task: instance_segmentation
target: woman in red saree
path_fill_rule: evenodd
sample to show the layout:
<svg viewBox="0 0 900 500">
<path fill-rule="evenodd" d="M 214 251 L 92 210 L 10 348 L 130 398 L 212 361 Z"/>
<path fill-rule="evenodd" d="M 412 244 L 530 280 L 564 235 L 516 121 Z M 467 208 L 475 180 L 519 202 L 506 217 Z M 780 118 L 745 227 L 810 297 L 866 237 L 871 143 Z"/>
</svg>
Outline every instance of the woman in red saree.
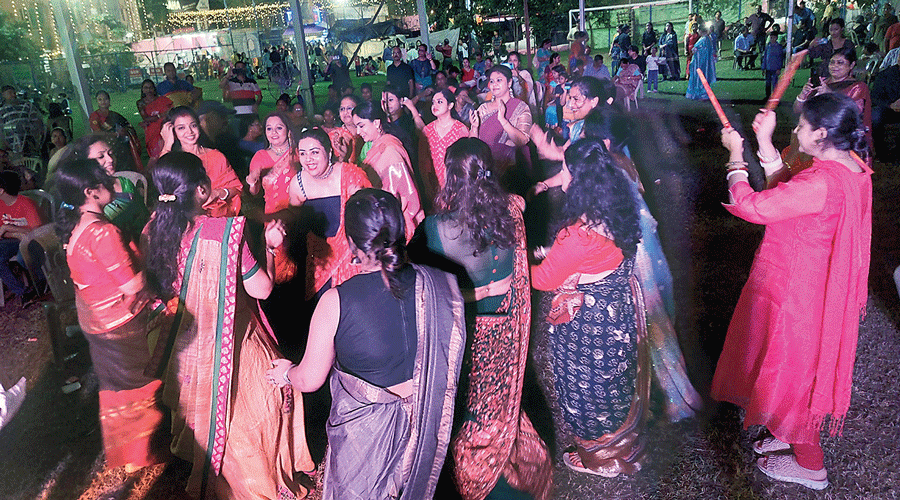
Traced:
<svg viewBox="0 0 900 500">
<path fill-rule="evenodd" d="M 162 155 L 172 151 L 183 151 L 191 153 L 200 158 L 204 168 L 211 181 L 212 192 L 205 208 L 208 214 L 213 217 L 231 217 L 240 213 L 241 205 L 241 194 L 243 186 L 225 156 L 217 150 L 208 146 L 211 142 L 200 127 L 199 118 L 193 109 L 185 106 L 179 106 L 169 111 L 161 133 L 163 140 Z"/>
<path fill-rule="evenodd" d="M 264 373 L 280 355 L 272 336 L 259 317 L 257 299 L 266 298 L 271 291 L 274 260 L 271 250 L 282 242 L 285 228 L 275 220 L 265 226 L 266 261 L 259 264 L 251 254 L 244 236 L 245 218 L 207 217 L 202 207 L 213 189 L 198 157 L 184 152 L 172 152 L 160 158 L 154 170 L 154 182 L 160 195 L 154 219 L 147 226 L 147 268 L 161 297 L 168 302 L 167 313 L 171 315 L 171 327 L 161 346 L 168 360 L 164 400 L 172 410 L 173 454 L 193 464 L 187 490 L 196 498 L 279 499 L 305 498 L 307 491 L 295 477 L 315 469 L 306 445 L 301 396 L 288 388 L 273 388 L 263 380 Z"/>
<path fill-rule="evenodd" d="M 143 165 L 140 154 L 140 146 L 138 141 L 136 132 L 127 119 L 120 114 L 110 110 L 110 97 L 108 92 L 102 90 L 97 93 L 96 97 L 98 109 L 91 113 L 89 120 L 89 124 L 92 131 L 99 132 L 114 133 L 118 141 L 127 143 L 135 170 L 139 172 L 143 171 Z"/>
<path fill-rule="evenodd" d="M 328 131 L 329 136 L 332 142 L 332 148 L 339 161 L 355 164 L 359 164 L 360 154 L 365 141 L 358 135 L 355 124 L 353 120 L 353 111 L 358 104 L 362 101 L 353 94 L 342 97 L 339 103 L 338 116 L 341 122 L 340 126 Z"/>
<path fill-rule="evenodd" d="M 164 119 L 167 113 L 173 106 L 173 102 L 165 96 L 158 96 L 154 82 L 150 78 L 143 81 L 141 89 L 141 97 L 136 104 L 139 113 L 143 120 L 140 125 L 145 129 L 145 141 L 147 148 L 149 158 L 156 158 L 161 155 L 162 145 L 161 130 Z"/>
<path fill-rule="evenodd" d="M 264 213 L 268 215 L 274 214 L 290 206 L 289 186 L 296 173 L 295 165 L 296 159 L 294 150 L 296 145 L 287 118 L 284 114 L 277 112 L 268 116 L 265 121 L 265 134 L 268 144 L 267 148 L 256 153 L 251 160 L 249 167 L 249 174 L 246 179 L 249 193 L 256 196 L 262 187 L 265 201 Z"/>
<path fill-rule="evenodd" d="M 424 213 L 414 179 L 410 159 L 400 140 L 390 133 L 391 129 L 383 110 L 371 102 L 365 102 L 354 108 L 353 117 L 357 132 L 366 143 L 372 143 L 362 162 L 362 166 L 373 185 L 391 193 L 400 200 L 406 224 L 407 241 L 411 238 L 417 226 L 424 218 Z"/>
<path fill-rule="evenodd" d="M 162 425 L 164 418 L 159 400 L 162 384 L 160 380 L 146 374 L 150 357 L 147 340 L 148 302 L 144 278 L 136 259 L 136 247 L 123 245 L 120 231 L 103 216 L 103 208 L 115 198 L 112 188 L 113 178 L 106 174 L 94 159 L 63 160 L 55 174 L 55 186 L 61 205 L 56 221 L 75 289 L 75 299 L 80 327 L 88 340 L 95 372 L 99 381 L 100 419 L 107 468 L 123 466 L 128 474 L 146 466 L 164 462 L 166 455 L 158 440 L 166 432 Z"/>
<path fill-rule="evenodd" d="M 762 112 L 754 121 L 761 162 L 772 187 L 757 193 L 749 186 L 742 137 L 732 129 L 724 129 L 721 140 L 730 153 L 728 178 L 730 202 L 725 209 L 745 220 L 767 227 L 732 318 L 711 387 L 711 397 L 746 408 L 743 426 L 765 425 L 773 436 L 754 442 L 753 449 L 762 456 L 755 465 L 769 477 L 819 490 L 829 486 L 820 443 L 820 430 L 826 427 L 832 436 L 840 433 L 849 407 L 859 322 L 865 311 L 870 253 L 872 196 L 871 171 L 859 156 L 867 157 L 866 128 L 854 100 L 839 93 L 826 93 L 805 101 L 796 131 L 800 150 L 814 157 L 813 166 L 792 176 L 771 141 L 776 119 L 773 112 Z"/>
<path fill-rule="evenodd" d="M 326 133 L 320 129 L 308 129 L 299 135 L 297 147 L 297 157 L 302 169 L 291 179 L 289 190 L 290 206 L 304 207 L 309 210 L 301 216 L 321 223 L 313 224 L 306 236 L 306 299 L 310 300 L 330 287 L 337 286 L 358 272 L 358 267 L 351 262 L 351 254 L 344 231 L 344 216 L 346 203 L 350 196 L 361 188 L 372 186 L 362 169 L 352 164 L 335 161 L 330 141 Z"/>
<path fill-rule="evenodd" d="M 828 66 L 829 76 L 818 85 L 813 84 L 812 78 L 806 83 L 794 102 L 794 111 L 799 114 L 804 103 L 813 96 L 831 92 L 843 94 L 853 99 L 862 115 L 863 122 L 867 128 L 866 139 L 871 150 L 873 146 L 871 110 L 872 104 L 869 89 L 865 82 L 857 80 L 853 77 L 853 71 L 856 65 L 857 59 L 855 48 L 838 48 L 829 59 Z M 800 151 L 796 140 L 796 136 L 792 136 L 792 143 L 782 151 L 783 159 L 790 167 L 791 172 L 797 173 L 812 166 L 813 160 L 811 156 Z M 871 168 L 872 157 L 868 161 Z"/>
</svg>

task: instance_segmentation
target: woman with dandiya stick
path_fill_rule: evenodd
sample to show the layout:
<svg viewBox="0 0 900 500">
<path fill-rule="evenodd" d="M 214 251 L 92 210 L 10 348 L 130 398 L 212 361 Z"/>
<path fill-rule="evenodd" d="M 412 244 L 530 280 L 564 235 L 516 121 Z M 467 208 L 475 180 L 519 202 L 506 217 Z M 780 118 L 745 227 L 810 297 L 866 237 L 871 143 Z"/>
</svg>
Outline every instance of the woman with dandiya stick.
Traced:
<svg viewBox="0 0 900 500">
<path fill-rule="evenodd" d="M 800 149 L 814 158 L 811 167 L 764 191 L 754 192 L 748 182 L 742 136 L 732 129 L 723 129 L 722 142 L 731 155 L 727 165 L 730 203 L 724 208 L 748 222 L 765 225 L 765 233 L 731 320 L 711 388 L 711 397 L 746 408 L 743 426 L 764 425 L 772 435 L 754 442 L 753 449 L 760 456 L 755 465 L 770 478 L 819 490 L 829 486 L 820 443 L 820 430 L 827 429 L 832 436 L 842 432 L 843 420 L 849 408 L 859 323 L 865 311 L 871 238 L 872 170 L 858 157 L 870 154 L 862 116 L 852 98 L 836 93 L 819 94 L 803 103 L 796 133 Z M 776 124 L 775 112 L 763 110 L 754 120 L 760 159 L 768 179 L 787 169 L 771 140 Z"/>
</svg>

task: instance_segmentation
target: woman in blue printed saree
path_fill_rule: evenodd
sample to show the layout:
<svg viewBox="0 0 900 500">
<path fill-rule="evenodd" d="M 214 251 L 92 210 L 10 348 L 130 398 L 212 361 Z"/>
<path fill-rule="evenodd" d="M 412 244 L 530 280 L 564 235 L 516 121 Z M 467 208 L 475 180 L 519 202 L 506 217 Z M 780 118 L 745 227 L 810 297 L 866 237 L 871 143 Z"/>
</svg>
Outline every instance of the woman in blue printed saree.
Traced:
<svg viewBox="0 0 900 500">
<path fill-rule="evenodd" d="M 326 500 L 432 499 L 450 439 L 456 389 L 465 343 L 465 331 L 462 298 L 454 276 L 425 266 L 409 265 L 406 258 L 406 230 L 399 200 L 386 191 L 368 188 L 357 191 L 347 202 L 345 210 L 345 229 L 354 259 L 358 260 L 361 272 L 323 294 L 312 317 L 308 346 L 300 365 L 278 359 L 267 373 L 269 383 L 311 393 L 323 385 L 330 372 L 330 387 L 333 400 L 326 431 L 328 437 L 322 498 Z"/>
<path fill-rule="evenodd" d="M 274 261 L 271 250 L 266 253 L 265 267 L 260 267 L 251 254 L 243 237 L 244 217 L 212 218 L 205 216 L 202 207 L 212 189 L 199 158 L 185 152 L 172 152 L 160 158 L 154 170 L 154 181 L 159 192 L 159 205 L 147 229 L 147 267 L 161 297 L 169 300 L 167 310 L 173 315 L 171 329 L 162 346 L 171 354 L 165 376 L 164 402 L 172 409 L 173 454 L 193 463 L 187 491 L 196 498 L 296 499 L 305 497 L 307 492 L 294 478 L 296 472 L 309 472 L 315 469 L 305 441 L 302 403 L 290 388 L 273 388 L 262 380 L 263 374 L 280 355 L 272 336 L 261 323 L 256 300 L 267 296 L 271 290 Z M 265 227 L 266 250 L 279 246 L 285 229 L 275 220 Z"/>
<path fill-rule="evenodd" d="M 715 45 L 712 41 L 706 28 L 702 26 L 697 28 L 700 37 L 691 50 L 693 54 L 689 66 L 689 80 L 686 95 L 687 98 L 697 100 L 708 100 L 707 92 L 700 81 L 696 71 L 698 68 L 702 70 L 710 85 L 714 84 L 716 80 L 716 54 Z"/>
</svg>

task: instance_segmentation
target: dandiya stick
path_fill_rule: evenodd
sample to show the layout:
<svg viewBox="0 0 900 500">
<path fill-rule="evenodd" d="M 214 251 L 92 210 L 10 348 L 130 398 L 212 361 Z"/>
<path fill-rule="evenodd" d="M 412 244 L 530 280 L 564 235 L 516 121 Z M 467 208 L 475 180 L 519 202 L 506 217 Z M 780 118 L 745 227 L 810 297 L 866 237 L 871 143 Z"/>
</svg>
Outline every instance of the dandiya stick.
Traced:
<svg viewBox="0 0 900 500">
<path fill-rule="evenodd" d="M 790 62 L 778 82 L 774 90 L 770 96 L 765 107 L 765 111 L 774 111 L 778 105 L 781 98 L 790 84 L 796 72 L 802 63 L 808 51 L 808 48 L 793 55 Z"/>
<path fill-rule="evenodd" d="M 702 84 L 719 118 L 722 123 L 724 128 L 731 128 L 730 123 L 723 110 L 718 100 L 712 90 L 703 72 L 700 68 L 696 68 L 696 72 L 699 77 Z"/>
</svg>

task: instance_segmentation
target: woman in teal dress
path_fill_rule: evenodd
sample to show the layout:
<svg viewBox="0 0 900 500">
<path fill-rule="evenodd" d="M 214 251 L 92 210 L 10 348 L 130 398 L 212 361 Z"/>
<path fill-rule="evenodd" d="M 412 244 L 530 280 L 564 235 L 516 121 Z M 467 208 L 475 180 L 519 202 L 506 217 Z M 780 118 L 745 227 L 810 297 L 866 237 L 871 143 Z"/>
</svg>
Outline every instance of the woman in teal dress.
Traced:
<svg viewBox="0 0 900 500">
<path fill-rule="evenodd" d="M 95 159 L 108 174 L 115 180 L 113 201 L 104 207 L 104 214 L 108 220 L 118 227 L 127 240 L 137 242 L 143 229 L 149 218 L 149 213 L 144 200 L 144 191 L 147 186 L 136 186 L 130 179 L 116 175 L 117 153 L 110 145 L 112 142 L 106 134 L 92 134 L 78 140 L 73 146 L 72 154 L 75 158 L 84 159 Z"/>
<path fill-rule="evenodd" d="M 714 84 L 716 80 L 716 67 L 715 69 L 716 55 L 715 47 L 710 37 L 707 29 L 701 25 L 697 28 L 700 38 L 695 44 L 692 49 L 693 53 L 689 68 L 689 80 L 686 95 L 687 98 L 697 100 L 708 100 L 709 98 L 705 89 L 699 79 L 697 72 L 698 68 L 702 70 L 710 85 Z"/>
</svg>

